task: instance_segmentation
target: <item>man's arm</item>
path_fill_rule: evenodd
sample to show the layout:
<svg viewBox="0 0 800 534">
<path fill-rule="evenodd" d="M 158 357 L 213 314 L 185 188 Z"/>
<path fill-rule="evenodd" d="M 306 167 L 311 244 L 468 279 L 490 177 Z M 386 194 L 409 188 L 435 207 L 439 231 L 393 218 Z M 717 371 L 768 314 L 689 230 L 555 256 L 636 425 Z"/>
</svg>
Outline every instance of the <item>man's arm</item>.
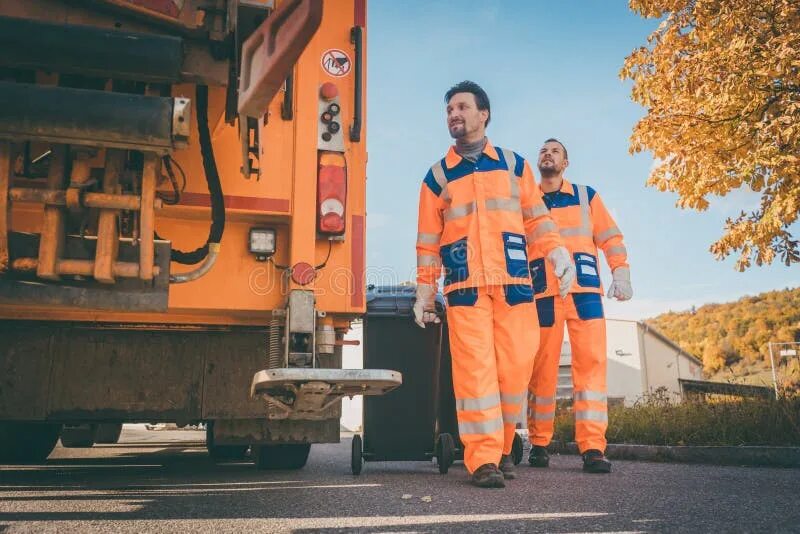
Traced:
<svg viewBox="0 0 800 534">
<path fill-rule="evenodd" d="M 540 190 L 536 185 L 533 174 L 527 161 L 523 161 L 523 172 L 520 181 L 520 198 L 529 258 L 546 257 L 553 265 L 555 274 L 559 281 L 559 292 L 562 298 L 568 294 L 576 275 L 575 267 L 560 235 L 556 224 L 550 216 L 549 211 L 544 203 Z"/>
<path fill-rule="evenodd" d="M 620 300 L 629 300 L 632 296 L 632 289 L 630 279 L 630 269 L 627 259 L 627 251 L 623 241 L 623 235 L 602 201 L 599 194 L 595 193 L 590 203 L 590 210 L 592 222 L 594 240 L 597 246 L 602 249 L 613 276 L 613 281 L 609 289 L 608 298 L 614 297 Z"/>
<path fill-rule="evenodd" d="M 416 300 L 414 307 L 415 320 L 417 324 L 423 327 L 425 322 L 439 322 L 438 317 L 429 312 L 435 312 L 435 296 L 437 292 L 437 282 L 441 273 L 440 242 L 444 224 L 443 219 L 444 203 L 440 197 L 441 189 L 434 179 L 430 170 L 421 186 L 419 199 L 418 230 L 416 246 L 417 265 L 416 272 L 416 281 L 417 285 Z"/>
</svg>

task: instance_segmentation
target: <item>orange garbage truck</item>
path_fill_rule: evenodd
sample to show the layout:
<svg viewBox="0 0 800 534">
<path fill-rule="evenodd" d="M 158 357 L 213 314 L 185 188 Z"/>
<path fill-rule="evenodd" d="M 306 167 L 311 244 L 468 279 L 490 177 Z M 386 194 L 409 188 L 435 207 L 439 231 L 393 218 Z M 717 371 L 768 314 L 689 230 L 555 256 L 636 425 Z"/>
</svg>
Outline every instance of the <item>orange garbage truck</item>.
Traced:
<svg viewBox="0 0 800 534">
<path fill-rule="evenodd" d="M 116 441 L 123 422 L 206 423 L 209 454 L 218 458 L 243 457 L 248 449 L 260 468 L 301 468 L 312 444 L 339 441 L 341 400 L 344 396 L 381 394 L 398 386 L 402 377 L 390 370 L 342 370 L 344 335 L 365 310 L 365 75 L 366 53 L 365 0 L 28 0 L 0 3 L 0 463 L 44 461 L 59 439 L 69 448 Z"/>
</svg>

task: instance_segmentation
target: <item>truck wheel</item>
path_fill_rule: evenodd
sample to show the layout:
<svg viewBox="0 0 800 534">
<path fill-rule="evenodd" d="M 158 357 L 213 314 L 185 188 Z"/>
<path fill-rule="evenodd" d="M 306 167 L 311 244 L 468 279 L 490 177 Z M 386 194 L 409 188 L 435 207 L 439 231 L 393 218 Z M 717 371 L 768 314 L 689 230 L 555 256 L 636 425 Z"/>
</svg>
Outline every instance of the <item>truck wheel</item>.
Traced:
<svg viewBox="0 0 800 534">
<path fill-rule="evenodd" d="M 214 421 L 209 421 L 206 425 L 206 446 L 210 457 L 215 461 L 221 461 L 240 460 L 245 458 L 249 445 L 215 445 L 214 440 Z"/>
<path fill-rule="evenodd" d="M 43 463 L 55 447 L 61 430 L 61 424 L 33 422 L 6 422 L 0 422 L 0 463 Z"/>
<path fill-rule="evenodd" d="M 103 423 L 97 425 L 97 429 L 95 435 L 95 443 L 104 444 L 116 444 L 119 440 L 122 429 L 122 423 Z"/>
<path fill-rule="evenodd" d="M 257 468 L 263 470 L 296 470 L 304 467 L 307 461 L 310 450 L 311 444 L 279 444 L 275 445 L 254 445 L 252 450 Z"/>
<path fill-rule="evenodd" d="M 363 445 L 361 436 L 359 434 L 355 434 L 352 439 L 351 448 L 351 470 L 353 475 L 358 475 L 361 473 L 363 465 Z"/>
<path fill-rule="evenodd" d="M 455 458 L 455 448 L 453 436 L 448 433 L 443 433 L 438 436 L 437 451 L 437 459 L 438 469 L 440 474 L 447 474 L 450 467 L 454 462 Z"/>
<path fill-rule="evenodd" d="M 61 432 L 61 443 L 64 448 L 89 448 L 94 445 L 97 428 L 97 424 L 83 424 L 79 425 L 64 425 Z"/>
</svg>

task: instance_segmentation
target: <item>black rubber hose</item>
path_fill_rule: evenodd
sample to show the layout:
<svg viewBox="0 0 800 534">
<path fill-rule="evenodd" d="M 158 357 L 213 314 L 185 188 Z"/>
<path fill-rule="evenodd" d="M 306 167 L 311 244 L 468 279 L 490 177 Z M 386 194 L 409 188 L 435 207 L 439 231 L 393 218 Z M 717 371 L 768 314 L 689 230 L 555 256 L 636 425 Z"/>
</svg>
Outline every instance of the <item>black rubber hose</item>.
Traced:
<svg viewBox="0 0 800 534">
<path fill-rule="evenodd" d="M 212 146 L 208 121 L 208 87 L 204 85 L 197 85 L 195 103 L 200 145 L 204 171 L 210 195 L 211 213 L 212 220 L 208 239 L 202 247 L 190 252 L 186 252 L 175 249 L 171 249 L 171 260 L 181 264 L 191 265 L 196 264 L 204 260 L 208 254 L 209 243 L 220 243 L 224 231 L 225 219 L 224 199 Z M 161 239 L 157 234 L 156 239 Z"/>
</svg>

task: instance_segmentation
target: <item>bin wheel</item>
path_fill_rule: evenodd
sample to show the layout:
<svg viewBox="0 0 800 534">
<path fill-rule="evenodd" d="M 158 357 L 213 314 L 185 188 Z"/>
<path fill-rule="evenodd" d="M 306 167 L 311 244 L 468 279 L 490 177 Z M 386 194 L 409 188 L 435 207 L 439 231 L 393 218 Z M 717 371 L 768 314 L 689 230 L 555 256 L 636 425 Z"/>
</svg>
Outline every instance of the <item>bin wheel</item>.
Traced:
<svg viewBox="0 0 800 534">
<path fill-rule="evenodd" d="M 358 475 L 361 473 L 363 464 L 363 445 L 361 435 L 355 434 L 352 439 L 351 448 L 351 468 L 353 475 Z"/>
<path fill-rule="evenodd" d="M 519 465 L 523 458 L 523 444 L 522 439 L 519 434 L 515 433 L 512 444 L 512 449 L 511 453 L 514 465 Z"/>
<path fill-rule="evenodd" d="M 448 433 L 443 433 L 438 436 L 437 453 L 437 461 L 440 474 L 446 474 L 453 463 L 455 459 L 455 447 L 453 437 Z"/>
</svg>

